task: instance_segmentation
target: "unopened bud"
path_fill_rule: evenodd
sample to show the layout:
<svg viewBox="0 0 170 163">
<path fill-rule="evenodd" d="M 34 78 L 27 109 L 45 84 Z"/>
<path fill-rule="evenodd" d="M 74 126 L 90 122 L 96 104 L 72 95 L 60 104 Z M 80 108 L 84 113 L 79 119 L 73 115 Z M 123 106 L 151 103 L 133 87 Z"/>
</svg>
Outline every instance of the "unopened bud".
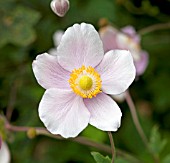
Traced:
<svg viewBox="0 0 170 163">
<path fill-rule="evenodd" d="M 98 23 L 99 27 L 103 27 L 109 25 L 109 22 L 107 18 L 101 18 Z"/>
<path fill-rule="evenodd" d="M 69 9 L 69 1 L 67 0 L 52 0 L 50 6 L 51 4 L 51 9 L 52 9 L 54 13 L 61 17 L 62 17 L 66 14 Z"/>
<path fill-rule="evenodd" d="M 35 138 L 36 134 L 36 130 L 34 128 L 30 128 L 27 132 L 27 134 L 28 138 L 32 139 Z"/>
</svg>

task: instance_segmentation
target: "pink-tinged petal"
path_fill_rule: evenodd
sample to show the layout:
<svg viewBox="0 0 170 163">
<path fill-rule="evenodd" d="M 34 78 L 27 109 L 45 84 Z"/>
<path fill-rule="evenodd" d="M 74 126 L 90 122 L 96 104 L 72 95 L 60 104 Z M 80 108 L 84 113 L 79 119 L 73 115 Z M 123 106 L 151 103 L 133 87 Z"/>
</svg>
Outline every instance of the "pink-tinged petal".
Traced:
<svg viewBox="0 0 170 163">
<path fill-rule="evenodd" d="M 69 72 L 64 69 L 58 64 L 57 57 L 55 56 L 50 55 L 46 53 L 40 55 L 38 55 L 36 59 L 37 60 L 34 60 L 32 65 L 33 67 L 33 71 L 36 78 L 39 84 L 46 89 L 53 88 L 70 89 L 70 87 L 68 81 L 70 76 L 70 72 Z"/>
<path fill-rule="evenodd" d="M 107 52 L 114 49 L 119 49 L 117 42 L 117 34 L 119 33 L 118 30 L 110 26 L 106 26 L 106 27 L 101 28 L 99 32 L 100 34 L 101 39 L 103 43 L 104 51 Z"/>
<path fill-rule="evenodd" d="M 135 42 L 139 44 L 140 42 L 140 36 L 137 34 L 135 29 L 133 28 L 135 27 L 129 26 L 125 26 L 127 27 L 123 27 L 121 30 L 121 31 L 131 37 Z"/>
<path fill-rule="evenodd" d="M 76 137 L 88 124 L 90 118 L 90 114 L 84 103 L 82 98 L 76 95 L 71 91 L 67 90 L 64 90 L 52 88 L 47 90 L 43 96 L 39 106 L 39 115 L 41 120 L 49 131 L 53 134 L 59 134 L 65 138 L 72 137 Z"/>
<path fill-rule="evenodd" d="M 143 74 L 146 69 L 146 68 L 148 64 L 148 53 L 145 51 L 141 51 L 141 55 L 140 53 L 141 57 L 140 60 L 139 60 L 135 62 L 133 63 L 135 63 L 136 71 L 136 75 L 139 76 Z"/>
<path fill-rule="evenodd" d="M 84 99 L 85 104 L 91 114 L 90 121 L 89 123 L 97 128 L 102 130 L 105 131 L 117 131 L 117 130 L 120 126 L 121 122 L 121 118 L 122 114 L 120 109 L 116 103 L 115 103 L 113 99 L 107 95 L 103 93 L 100 93 L 95 97 L 91 99 Z"/>
<path fill-rule="evenodd" d="M 135 31 L 134 27 L 130 26 L 126 26 L 122 28 L 121 31 L 126 34 L 132 37 L 136 35 L 136 29 Z"/>
<path fill-rule="evenodd" d="M 135 40 L 133 39 L 127 35 L 123 33 L 119 33 L 117 36 L 117 42 L 119 46 L 118 50 L 119 49 L 124 50 L 129 50 L 131 53 L 133 57 L 134 61 L 139 59 L 140 57 L 140 46 L 137 42 L 133 41 Z"/>
<path fill-rule="evenodd" d="M 95 67 L 102 59 L 104 55 L 103 46 L 99 36 L 97 32 L 93 26 L 89 24 L 81 23 L 83 24 L 76 24 L 71 27 L 67 29 L 62 38 L 57 50 L 58 52 L 58 60 L 60 65 L 65 69 L 71 71 L 76 68 L 80 68 L 82 65 Z"/>
<path fill-rule="evenodd" d="M 103 60 L 102 61 L 96 68 L 96 69 L 99 73 L 101 75 L 102 83 L 102 91 L 108 94 L 110 94 L 114 95 L 119 94 L 123 92 L 128 88 L 135 78 L 136 71 L 135 68 L 133 61 L 133 59 L 129 51 L 123 50 L 117 50 L 113 51 L 113 50 L 106 53 Z"/>
</svg>

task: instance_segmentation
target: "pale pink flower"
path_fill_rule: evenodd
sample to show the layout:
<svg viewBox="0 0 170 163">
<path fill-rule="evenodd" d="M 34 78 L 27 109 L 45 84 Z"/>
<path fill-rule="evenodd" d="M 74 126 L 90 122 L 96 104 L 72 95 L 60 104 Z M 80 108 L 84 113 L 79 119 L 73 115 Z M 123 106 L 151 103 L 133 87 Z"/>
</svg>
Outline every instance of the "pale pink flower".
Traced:
<svg viewBox="0 0 170 163">
<path fill-rule="evenodd" d="M 70 5 L 69 4 L 69 0 L 52 0 L 50 4 L 51 8 L 55 14 L 56 14 L 61 17 L 62 17 L 66 14 L 69 9 Z"/>
<path fill-rule="evenodd" d="M 100 33 L 101 38 L 103 42 L 104 47 L 104 51 L 106 52 L 110 50 L 118 49 L 129 50 L 131 53 L 133 57 L 135 66 L 136 68 L 136 75 L 138 76 L 143 74 L 148 64 L 148 56 L 147 52 L 142 50 L 140 44 L 140 36 L 136 33 L 135 29 L 131 26 L 124 27 L 121 31 L 119 31 L 115 28 L 111 26 L 108 26 L 101 28 Z"/>
<path fill-rule="evenodd" d="M 98 33 L 92 25 L 83 23 L 81 24 L 76 24 L 66 30 L 57 48 L 56 55 L 50 55 L 46 53 L 37 56 L 33 63 L 33 71 L 39 84 L 46 89 L 46 90 L 39 105 L 39 114 L 40 118 L 48 130 L 53 134 L 59 134 L 66 138 L 76 136 L 89 124 L 90 124 L 104 131 L 116 131 L 120 126 L 122 113 L 117 104 L 106 94 L 119 94 L 125 91 L 133 81 L 135 77 L 135 68 L 133 63 L 133 59 L 129 51 L 123 50 L 111 50 L 104 55 L 103 45 Z"/>
</svg>

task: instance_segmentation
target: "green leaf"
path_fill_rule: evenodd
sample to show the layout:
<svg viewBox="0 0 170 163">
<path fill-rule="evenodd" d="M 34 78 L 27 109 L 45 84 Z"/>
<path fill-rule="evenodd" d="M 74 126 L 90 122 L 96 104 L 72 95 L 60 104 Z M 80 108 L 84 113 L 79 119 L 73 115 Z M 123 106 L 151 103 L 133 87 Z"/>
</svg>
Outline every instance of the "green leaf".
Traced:
<svg viewBox="0 0 170 163">
<path fill-rule="evenodd" d="M 150 141 L 150 143 L 149 144 L 151 149 L 154 154 L 160 154 L 160 153 L 163 149 L 165 146 L 167 142 L 164 138 L 164 140 L 161 139 L 161 136 L 158 130 L 158 127 L 156 126 L 154 127 L 153 128 L 151 132 Z"/>
<path fill-rule="evenodd" d="M 111 163 L 111 159 L 107 156 L 105 157 L 99 153 L 97 152 L 91 152 L 91 153 L 93 157 L 96 162 L 97 163 Z"/>
</svg>

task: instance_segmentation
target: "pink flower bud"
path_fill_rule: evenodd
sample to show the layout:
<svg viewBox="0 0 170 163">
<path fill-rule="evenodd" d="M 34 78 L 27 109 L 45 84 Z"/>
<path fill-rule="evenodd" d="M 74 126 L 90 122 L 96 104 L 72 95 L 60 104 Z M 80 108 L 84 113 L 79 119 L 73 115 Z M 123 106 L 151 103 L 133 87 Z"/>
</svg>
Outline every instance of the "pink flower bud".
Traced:
<svg viewBox="0 0 170 163">
<path fill-rule="evenodd" d="M 69 9 L 69 1 L 67 0 L 52 0 L 50 6 L 51 4 L 51 9 L 52 9 L 54 13 L 61 17 L 62 17 L 66 14 Z"/>
</svg>

